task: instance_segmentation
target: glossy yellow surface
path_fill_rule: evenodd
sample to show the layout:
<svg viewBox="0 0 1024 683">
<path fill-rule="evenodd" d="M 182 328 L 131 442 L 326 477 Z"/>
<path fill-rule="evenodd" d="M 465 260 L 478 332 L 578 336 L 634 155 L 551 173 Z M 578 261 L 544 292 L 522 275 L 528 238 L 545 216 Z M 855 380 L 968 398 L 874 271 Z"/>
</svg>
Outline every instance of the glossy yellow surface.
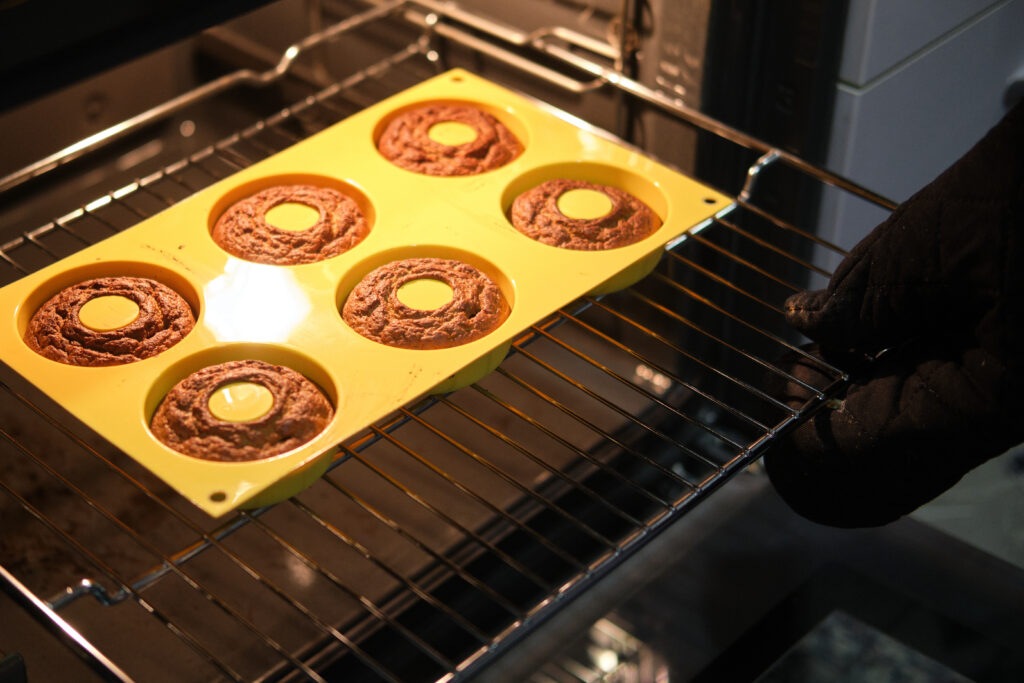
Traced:
<svg viewBox="0 0 1024 683">
<path fill-rule="evenodd" d="M 313 226 L 319 218 L 319 210 L 299 202 L 284 202 L 273 207 L 264 214 L 264 218 L 267 223 L 276 228 L 289 231 L 303 231 Z"/>
<path fill-rule="evenodd" d="M 427 134 L 430 139 L 441 144 L 452 146 L 457 146 L 471 142 L 476 139 L 477 134 L 474 128 L 464 123 L 453 121 L 442 121 L 431 126 Z"/>
<path fill-rule="evenodd" d="M 217 389 L 210 398 L 208 405 L 210 412 L 219 419 L 224 421 L 242 423 L 254 421 L 263 416 L 273 407 L 273 394 L 265 387 L 259 384 L 250 382 L 232 382 Z"/>
<path fill-rule="evenodd" d="M 95 297 L 85 303 L 79 310 L 79 319 L 83 325 L 94 331 L 103 332 L 119 329 L 133 322 L 138 316 L 140 310 L 138 304 L 129 298 L 117 295 Z"/>
<path fill-rule="evenodd" d="M 577 126 L 572 119 L 466 72 L 459 70 L 444 73 L 352 116 L 201 191 L 141 223 L 0 289 L 0 357 L 82 421 L 212 516 L 288 498 L 317 479 L 329 465 L 338 444 L 395 409 L 430 392 L 451 391 L 479 378 L 501 363 L 513 340 L 532 324 L 582 295 L 626 286 L 654 267 L 665 244 L 727 207 L 730 199 L 608 138 Z M 205 366 L 248 357 L 294 368 L 320 386 L 335 407 L 335 416 L 322 433 L 296 450 L 263 460 L 243 463 L 212 462 L 182 455 L 156 441 L 147 426 L 159 402 L 175 383 Z M 368 340 L 347 327 L 339 312 L 350 290 L 366 274 L 389 261 L 412 257 L 455 258 L 481 269 L 499 284 L 512 309 L 507 321 L 490 335 L 461 346 L 436 350 L 395 349 Z M 90 278 L 117 275 L 151 277 L 182 293 L 196 314 L 196 327 L 182 342 L 154 357 L 122 366 L 76 368 L 40 357 L 24 344 L 22 335 L 34 310 L 61 289 Z M 318 263 L 284 267 L 251 263 L 228 255 L 210 239 L 210 230 L 222 211 L 239 199 L 271 185 L 310 182 L 342 190 L 357 200 L 372 224 L 369 236 L 349 252 Z M 397 111 L 435 101 L 470 103 L 499 117 L 523 143 L 525 152 L 506 166 L 477 176 L 431 177 L 399 169 L 376 152 L 376 137 Z M 643 241 L 619 249 L 593 252 L 560 249 L 535 242 L 513 228 L 505 215 L 516 195 L 557 176 L 621 187 L 646 202 L 664 220 L 661 228 Z"/>
<path fill-rule="evenodd" d="M 603 193 L 595 190 L 581 188 L 566 191 L 561 194 L 556 201 L 559 211 L 568 218 L 585 220 L 599 218 L 607 215 L 613 207 L 611 199 Z"/>
<path fill-rule="evenodd" d="M 400 302 L 413 309 L 428 311 L 437 309 L 452 300 L 453 292 L 452 288 L 444 282 L 435 279 L 426 278 L 411 281 L 399 287 L 396 294 Z"/>
</svg>

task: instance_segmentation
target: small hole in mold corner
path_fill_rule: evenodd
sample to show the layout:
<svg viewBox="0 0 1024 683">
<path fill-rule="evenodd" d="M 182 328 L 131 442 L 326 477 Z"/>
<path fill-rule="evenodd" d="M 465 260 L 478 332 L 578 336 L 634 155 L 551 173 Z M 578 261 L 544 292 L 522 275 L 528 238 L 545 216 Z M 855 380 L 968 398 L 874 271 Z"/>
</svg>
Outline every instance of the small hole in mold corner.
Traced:
<svg viewBox="0 0 1024 683">
<path fill-rule="evenodd" d="M 702 200 L 707 204 L 713 204 L 717 203 L 717 199 L 710 197 L 706 197 Z"/>
<path fill-rule="evenodd" d="M 460 83 L 464 80 L 462 76 L 458 75 L 455 75 L 451 77 L 451 81 L 454 82 Z"/>
<path fill-rule="evenodd" d="M 223 502 L 227 499 L 227 494 L 222 491 L 218 491 L 211 493 L 209 497 L 212 502 Z"/>
</svg>

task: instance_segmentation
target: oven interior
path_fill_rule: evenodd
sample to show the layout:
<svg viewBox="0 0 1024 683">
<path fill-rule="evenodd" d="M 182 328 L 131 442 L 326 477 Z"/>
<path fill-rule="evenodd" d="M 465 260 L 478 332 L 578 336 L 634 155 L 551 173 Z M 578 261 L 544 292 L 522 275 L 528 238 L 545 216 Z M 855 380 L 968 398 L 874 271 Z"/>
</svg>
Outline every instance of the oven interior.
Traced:
<svg viewBox="0 0 1024 683">
<path fill-rule="evenodd" d="M 669 247 L 652 275 L 624 292 L 577 300 L 523 332 L 498 370 L 468 388 L 411 403 L 347 441 L 324 479 L 285 503 L 211 520 L 5 367 L 1 387 L 0 559 L 7 613 L 30 614 L 23 631 L 47 653 L 43 665 L 77 680 L 464 680 L 653 680 L 661 663 L 616 620 L 599 618 L 609 588 L 639 574 L 647 580 L 680 563 L 699 574 L 708 547 L 735 537 L 736 519 L 781 519 L 825 567 L 853 544 L 784 516 L 767 490 L 756 461 L 779 434 L 808 418 L 845 382 L 844 369 L 821 365 L 826 380 L 801 409 L 789 409 L 761 388 L 781 355 L 799 351 L 800 338 L 783 324 L 780 305 L 790 293 L 823 283 L 845 249 L 817 237 L 815 203 L 825 189 L 886 210 L 893 203 L 819 167 L 814 131 L 772 144 L 703 112 L 702 95 L 729 117 L 729 102 L 715 96 L 686 50 L 699 52 L 713 11 L 704 2 L 682 3 L 694 23 L 658 22 L 662 4 L 625 2 L 448 3 L 420 0 L 304 2 L 285 0 L 215 27 L 6 114 L 0 243 L 0 283 L 6 284 L 121 230 L 357 111 L 453 66 L 465 68 L 566 112 L 584 126 L 606 131 L 736 198 L 732 206 Z M 750 567 L 735 572 L 733 596 L 746 595 L 777 573 L 755 558 L 767 541 L 746 539 Z M 553 641 L 550 632 L 570 613 L 588 614 L 586 637 Z M 712 679 L 730 662 L 707 651 L 690 664 Z M 587 672 L 579 663 L 597 651 L 615 651 L 615 667 Z M 828 576 L 859 586 L 868 581 L 839 572 Z M 715 646 L 722 651 L 738 633 L 722 631 Z M 750 626 L 769 606 L 743 611 Z M 14 130 L 46 130 L 46 135 L 6 135 Z M 669 52 L 686 68 L 665 68 Z M 882 549 L 888 537 L 863 540 Z M 807 111 L 823 105 L 807 96 Z M 807 563 L 793 577 L 813 574 Z"/>
</svg>

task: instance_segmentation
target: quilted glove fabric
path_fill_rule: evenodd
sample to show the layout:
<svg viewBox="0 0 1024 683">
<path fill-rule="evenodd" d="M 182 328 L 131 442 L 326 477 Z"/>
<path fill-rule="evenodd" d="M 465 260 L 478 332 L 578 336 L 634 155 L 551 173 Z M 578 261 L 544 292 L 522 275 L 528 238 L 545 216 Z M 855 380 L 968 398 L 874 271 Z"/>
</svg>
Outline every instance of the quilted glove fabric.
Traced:
<svg viewBox="0 0 1024 683">
<path fill-rule="evenodd" d="M 899 207 L 848 254 L 824 290 L 797 293 L 786 300 L 786 320 L 817 343 L 810 351 L 851 371 L 851 383 L 843 396 L 785 437 L 765 457 L 766 470 L 777 491 L 798 514 L 831 526 L 854 527 L 882 525 L 910 512 L 956 483 L 967 471 L 1024 440 L 1024 105 L 1021 101 L 963 157 Z M 767 389 L 795 407 L 809 396 L 798 383 L 775 380 Z M 787 369 L 798 379 L 813 379 L 814 366 L 793 355 Z M 885 350 L 874 363 L 860 360 Z"/>
</svg>

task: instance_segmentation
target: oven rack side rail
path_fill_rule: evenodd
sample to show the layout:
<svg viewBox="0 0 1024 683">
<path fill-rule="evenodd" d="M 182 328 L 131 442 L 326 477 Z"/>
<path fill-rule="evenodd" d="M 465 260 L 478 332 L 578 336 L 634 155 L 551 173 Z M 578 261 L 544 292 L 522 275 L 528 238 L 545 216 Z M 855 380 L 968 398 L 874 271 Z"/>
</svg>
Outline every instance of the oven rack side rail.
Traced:
<svg viewBox="0 0 1024 683">
<path fill-rule="evenodd" d="M 403 680 L 348 635 L 393 631 L 455 679 L 469 676 L 607 573 L 723 483 L 755 462 L 776 437 L 806 420 L 839 390 L 847 378 L 840 368 L 822 367 L 832 381 L 812 388 L 815 397 L 799 410 L 773 404 L 748 378 L 724 371 L 705 358 L 726 353 L 769 373 L 784 374 L 769 360 L 719 335 L 721 325 L 758 338 L 754 346 L 799 353 L 796 342 L 747 321 L 726 306 L 737 297 L 746 306 L 778 317 L 777 294 L 765 296 L 761 286 L 788 292 L 798 287 L 740 252 L 734 242 L 749 243 L 800 270 L 828 274 L 805 259 L 771 247 L 771 241 L 753 232 L 796 234 L 803 243 L 842 255 L 842 249 L 762 210 L 756 203 L 757 180 L 781 163 L 888 209 L 893 204 L 855 185 L 694 112 L 673 99 L 540 38 L 530 37 L 527 44 L 592 74 L 600 87 L 610 86 L 659 107 L 704 130 L 759 153 L 733 208 L 674 245 L 650 283 L 615 297 L 585 300 L 536 325 L 519 339 L 495 378 L 453 395 L 411 405 L 344 446 L 346 455 L 335 463 L 323 486 L 357 504 L 430 557 L 426 567 L 406 576 L 375 557 L 373 562 L 400 585 L 376 599 L 355 595 L 365 613 L 347 621 L 348 631 L 315 616 L 301 601 L 227 546 L 226 539 L 255 526 L 319 576 L 347 589 L 325 564 L 318 563 L 260 520 L 273 509 L 243 513 L 211 530 L 196 524 L 10 386 L 3 388 L 72 440 L 191 531 L 197 540 L 170 554 L 149 547 L 159 564 L 132 577 L 121 576 L 87 548 L 80 548 L 104 580 L 85 582 L 31 608 L 41 620 L 57 625 L 72 638 L 90 642 L 56 613 L 84 594 L 103 597 L 112 604 L 129 597 L 142 606 L 146 590 L 169 574 L 187 583 L 279 656 L 279 667 L 321 678 L 311 661 L 326 666 L 339 660 L 341 648 L 385 680 Z M 458 27 L 467 17 L 448 15 L 443 4 L 410 1 L 389 3 L 373 11 L 389 16 L 401 9 L 426 9 L 424 37 L 400 52 L 163 171 L 141 179 L 0 247 L 0 257 L 18 272 L 29 273 L 34 265 L 22 263 L 20 251 L 32 249 L 55 261 L 61 254 L 46 241 L 55 232 L 83 246 L 92 242 L 78 227 L 89 220 L 115 231 L 125 228 L 104 213 L 118 207 L 138 221 L 146 215 L 132 200 L 144 194 L 166 206 L 200 188 L 192 178 L 208 183 L 298 140 L 289 123 L 315 108 L 325 108 L 342 117 L 361 102 L 360 87 L 389 78 L 413 61 L 440 71 L 439 56 L 432 46 L 438 35 L 479 50 L 478 38 Z M 453 415 L 530 461 L 544 475 L 534 487 L 492 463 L 491 472 L 515 489 L 515 516 L 492 504 L 497 520 L 478 531 L 453 518 L 444 521 L 464 534 L 462 541 L 438 553 L 334 477 L 352 463 L 376 473 L 425 514 L 444 517 L 446 513 L 414 490 L 396 484 L 363 455 L 382 445 L 423 460 L 420 438 L 405 435 L 411 425 L 479 463 L 481 448 L 446 426 Z M 192 577 L 188 563 L 210 550 L 221 554 L 313 623 L 320 637 L 301 650 L 289 650 Z M 456 578 L 499 605 L 503 596 L 466 568 L 480 556 L 501 562 L 548 592 L 534 603 L 505 605 L 510 615 L 496 631 L 465 623 L 453 608 L 438 601 L 431 587 Z M 576 569 L 554 585 L 504 549 L 502 542 L 513 535 L 527 535 L 548 554 L 560 552 L 559 542 L 529 523 L 540 515 L 555 516 L 576 533 L 606 545 L 598 551 L 562 559 Z M 474 636 L 476 644 L 456 657 L 443 653 L 394 615 L 412 602 L 424 602 Z M 488 418 L 495 407 L 573 452 L 563 467 L 551 467 L 510 432 L 493 429 Z M 603 476 L 635 490 L 657 509 L 644 519 L 604 501 L 595 481 Z M 177 638 L 220 674 L 240 679 L 240 672 L 168 615 L 158 615 Z M 698 355 L 676 345 L 658 325 L 632 312 L 636 305 L 647 306 L 673 329 L 686 328 L 708 337 L 711 350 Z M 599 437 L 597 446 L 581 446 L 542 423 L 547 412 L 561 413 Z M 354 549 L 362 547 L 301 498 L 284 504 Z M 763 283 L 734 282 L 705 267 L 703 258 L 724 260 Z M 603 405 L 605 385 L 626 386 L 643 406 Z M 589 517 L 611 512 L 633 526 L 611 539 Z M 48 473 L 116 526 L 120 520 L 55 470 Z M 671 309 L 671 297 L 684 297 L 717 321 L 707 328 L 688 314 Z M 653 493 L 632 481 L 636 467 L 667 481 L 671 493 Z M 596 406 L 583 411 L 551 390 L 552 383 L 583 396 Z M 678 455 L 665 461 L 637 449 L 651 437 Z M 738 408 L 698 380 L 728 384 L 725 395 L 743 395 Z M 6 431 L 2 437 L 45 470 L 44 461 Z M 539 406 L 523 410 L 502 391 L 527 393 Z M 100 652 L 85 655 L 117 677 L 120 668 Z M 519 67 L 506 46 L 489 48 L 491 57 Z M 598 423 L 607 410 L 623 423 L 611 434 Z M 0 485 L 32 513 L 46 514 L 1 481 Z M 724 304 L 700 292 L 692 277 L 722 293 Z M 587 499 L 576 509 L 558 503 L 567 492 Z M 608 330 L 625 326 L 635 343 L 623 344 Z M 697 367 L 697 381 L 675 366 L 680 359 Z M 77 542 L 53 523 L 50 531 L 74 548 Z M 636 367 L 632 378 L 621 371 L 623 355 Z M 124 530 L 143 547 L 152 543 L 129 527 Z M 744 405 L 751 401 L 768 404 L 749 416 Z M 668 422 L 687 425 L 682 434 L 668 433 Z M 553 83 L 561 78 L 529 68 L 532 74 Z M 695 395 L 702 408 L 692 415 L 686 407 Z M 482 497 L 455 481 L 462 496 Z M 716 444 L 710 449 L 690 445 L 689 439 Z M 653 344 L 660 349 L 649 356 L 637 348 Z M 491 405 L 486 412 L 462 394 Z M 122 588 L 112 593 L 102 586 L 105 581 Z M 357 14 L 346 26 L 362 25 Z"/>
</svg>

